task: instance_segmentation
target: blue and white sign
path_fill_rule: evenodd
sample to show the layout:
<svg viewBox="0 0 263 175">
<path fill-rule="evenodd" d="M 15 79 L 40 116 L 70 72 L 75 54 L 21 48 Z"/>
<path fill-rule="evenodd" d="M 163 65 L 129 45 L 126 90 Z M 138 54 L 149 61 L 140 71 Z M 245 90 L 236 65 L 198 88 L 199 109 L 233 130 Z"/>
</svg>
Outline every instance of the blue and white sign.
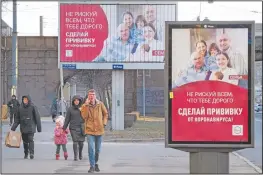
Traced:
<svg viewBox="0 0 263 175">
<path fill-rule="evenodd" d="M 123 70 L 124 68 L 123 64 L 113 64 L 112 67 L 112 69 L 117 70 Z"/>
<path fill-rule="evenodd" d="M 62 64 L 62 68 L 64 69 L 68 69 L 75 70 L 76 68 L 76 64 Z"/>
</svg>

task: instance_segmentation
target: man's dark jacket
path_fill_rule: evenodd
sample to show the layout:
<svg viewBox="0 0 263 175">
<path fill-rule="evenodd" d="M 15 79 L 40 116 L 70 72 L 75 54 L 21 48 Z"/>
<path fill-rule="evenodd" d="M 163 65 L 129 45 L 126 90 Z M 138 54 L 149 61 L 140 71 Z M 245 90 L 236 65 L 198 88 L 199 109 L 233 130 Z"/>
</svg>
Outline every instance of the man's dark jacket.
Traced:
<svg viewBox="0 0 263 175">
<path fill-rule="evenodd" d="M 20 105 L 18 100 L 16 99 L 12 99 L 8 102 L 7 106 L 9 107 L 10 113 L 16 113 Z M 12 97 L 17 97 L 13 95 Z"/>
</svg>

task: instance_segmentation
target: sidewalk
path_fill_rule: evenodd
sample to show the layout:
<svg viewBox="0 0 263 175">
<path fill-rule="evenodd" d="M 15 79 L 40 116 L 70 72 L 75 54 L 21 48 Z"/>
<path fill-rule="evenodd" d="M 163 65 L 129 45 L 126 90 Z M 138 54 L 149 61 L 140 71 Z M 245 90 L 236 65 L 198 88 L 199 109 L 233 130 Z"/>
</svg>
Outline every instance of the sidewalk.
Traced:
<svg viewBox="0 0 263 175">
<path fill-rule="evenodd" d="M 41 121 L 52 121 L 52 118 L 50 117 L 41 117 Z M 2 120 L 2 123 L 5 124 L 7 123 L 7 125 L 10 121 L 9 117 L 8 119 Z"/>
<path fill-rule="evenodd" d="M 103 143 L 101 156 L 100 157 L 100 163 L 101 173 L 189 173 L 189 154 L 178 150 L 164 148 L 164 143 Z M 81 173 L 87 173 L 89 166 L 87 149 L 87 143 L 85 143 L 84 152 L 84 160 L 77 162 L 73 161 L 72 142 L 67 145 L 69 156 L 69 160 L 63 160 L 56 161 L 54 153 L 56 147 L 51 143 L 40 144 L 42 143 L 36 143 L 36 147 L 35 160 L 22 160 L 23 152 L 22 148 L 18 149 L 10 149 L 3 146 L 3 173 Z M 256 170 L 234 154 L 230 154 L 230 173 L 247 173 L 260 174 Z"/>
</svg>

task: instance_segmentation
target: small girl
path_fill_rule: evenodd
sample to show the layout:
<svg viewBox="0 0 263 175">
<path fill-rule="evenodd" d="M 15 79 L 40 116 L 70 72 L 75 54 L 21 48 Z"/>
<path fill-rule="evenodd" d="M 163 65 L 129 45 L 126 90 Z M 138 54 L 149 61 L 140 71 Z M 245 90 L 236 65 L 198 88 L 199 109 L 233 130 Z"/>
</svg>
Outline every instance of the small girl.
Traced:
<svg viewBox="0 0 263 175">
<path fill-rule="evenodd" d="M 214 75 L 213 80 L 214 80 L 218 81 L 223 80 L 224 76 L 224 74 L 222 72 L 218 71 L 214 73 Z"/>
<path fill-rule="evenodd" d="M 54 137 L 54 141 L 57 147 L 56 152 L 56 160 L 59 160 L 60 154 L 60 149 L 62 145 L 62 147 L 64 153 L 64 157 L 66 161 L 68 157 L 68 155 L 66 145 L 68 140 L 67 139 L 67 135 L 69 132 L 69 130 L 68 129 L 64 131 L 62 128 L 64 124 L 65 118 L 62 116 L 58 116 L 55 121 L 56 122 L 56 126 L 54 132 L 55 136 Z"/>
<path fill-rule="evenodd" d="M 220 50 L 216 43 L 211 43 L 210 48 L 209 46 L 208 52 L 210 56 L 207 58 L 206 59 L 206 66 L 210 68 L 208 69 L 212 71 L 218 69 L 218 67 L 216 63 L 216 56 L 218 52 L 219 54 Z"/>
<path fill-rule="evenodd" d="M 136 44 L 137 43 L 139 44 L 144 41 L 143 30 L 143 28 L 146 24 L 147 23 L 143 15 L 138 15 L 135 21 L 135 24 L 136 28 L 134 32 L 134 36 L 133 36 Z"/>
</svg>

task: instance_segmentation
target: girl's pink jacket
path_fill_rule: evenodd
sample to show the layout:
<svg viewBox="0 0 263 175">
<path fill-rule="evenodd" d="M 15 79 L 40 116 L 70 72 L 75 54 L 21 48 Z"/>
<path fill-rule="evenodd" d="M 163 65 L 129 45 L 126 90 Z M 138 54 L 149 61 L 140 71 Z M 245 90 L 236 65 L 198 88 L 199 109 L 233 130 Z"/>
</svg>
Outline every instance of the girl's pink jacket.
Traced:
<svg viewBox="0 0 263 175">
<path fill-rule="evenodd" d="M 69 134 L 69 129 L 68 129 L 64 131 L 63 131 L 62 127 L 57 128 L 57 126 L 54 131 L 55 136 L 54 139 L 55 144 L 67 144 L 68 140 L 67 137 L 68 132 Z"/>
</svg>

